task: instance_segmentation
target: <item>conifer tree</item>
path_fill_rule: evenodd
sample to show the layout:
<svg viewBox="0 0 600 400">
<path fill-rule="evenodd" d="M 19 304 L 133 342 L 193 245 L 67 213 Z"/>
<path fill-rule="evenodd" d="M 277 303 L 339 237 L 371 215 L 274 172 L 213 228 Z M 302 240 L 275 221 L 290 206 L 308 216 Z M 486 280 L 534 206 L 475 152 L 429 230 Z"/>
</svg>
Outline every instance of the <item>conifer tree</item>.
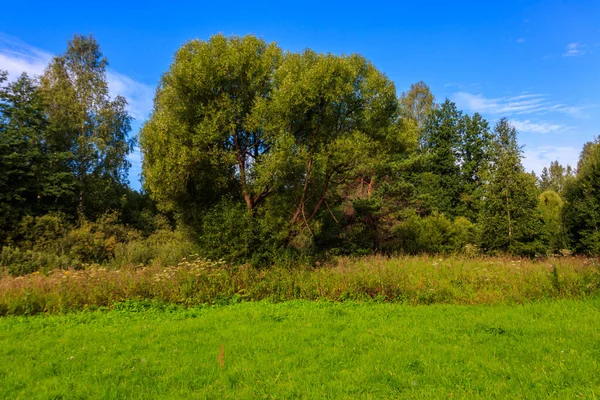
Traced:
<svg viewBox="0 0 600 400">
<path fill-rule="evenodd" d="M 524 254 L 531 255 L 544 251 L 541 244 L 542 236 L 542 222 L 539 210 L 535 180 L 530 174 L 525 173 L 521 163 L 522 151 L 517 142 L 517 133 L 515 129 L 506 118 L 502 118 L 495 126 L 490 179 L 484 190 L 484 199 L 479 223 L 481 244 L 484 249 L 490 251 L 506 251 L 516 254 Z"/>
<path fill-rule="evenodd" d="M 564 209 L 564 218 L 568 234 L 576 251 L 583 254 L 596 255 L 600 254 L 600 143 L 596 140 L 585 145 L 579 160 L 577 174 L 575 178 L 567 184 L 565 191 L 566 203 Z"/>
</svg>

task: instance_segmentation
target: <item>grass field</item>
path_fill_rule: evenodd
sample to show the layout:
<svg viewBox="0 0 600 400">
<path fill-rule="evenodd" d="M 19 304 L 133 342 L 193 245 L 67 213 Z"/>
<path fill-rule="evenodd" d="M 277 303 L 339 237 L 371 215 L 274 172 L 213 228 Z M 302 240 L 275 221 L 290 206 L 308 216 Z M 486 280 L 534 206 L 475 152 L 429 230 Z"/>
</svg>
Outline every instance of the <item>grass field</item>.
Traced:
<svg viewBox="0 0 600 400">
<path fill-rule="evenodd" d="M 183 308 L 171 306 L 146 308 L 140 303 L 125 303 L 110 311 L 79 312 L 62 315 L 0 318 L 0 398 L 44 399 L 105 398 L 119 399 L 184 398 L 476 398 L 600 398 L 600 298 L 586 300 L 552 300 L 522 305 L 444 305 L 412 306 L 384 303 L 340 303 L 296 301 L 280 303 L 254 302 L 218 307 Z"/>
</svg>

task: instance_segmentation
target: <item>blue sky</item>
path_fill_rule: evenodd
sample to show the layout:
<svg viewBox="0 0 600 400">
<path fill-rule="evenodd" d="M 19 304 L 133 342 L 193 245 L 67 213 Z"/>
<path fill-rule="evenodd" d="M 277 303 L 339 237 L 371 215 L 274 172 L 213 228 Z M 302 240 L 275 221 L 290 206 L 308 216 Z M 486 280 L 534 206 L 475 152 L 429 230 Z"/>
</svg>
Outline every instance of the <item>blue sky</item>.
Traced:
<svg viewBox="0 0 600 400">
<path fill-rule="evenodd" d="M 151 109 L 154 90 L 163 72 L 167 70 L 177 48 L 190 39 L 206 39 L 217 33 L 243 35 L 251 33 L 277 43 L 286 50 L 297 51 L 308 47 L 322 52 L 363 54 L 394 81 L 399 94 L 416 81 L 423 80 L 430 86 L 438 101 L 449 98 L 467 113 L 480 112 L 493 123 L 502 116 L 508 116 L 517 128 L 524 151 L 526 168 L 538 172 L 555 159 L 575 166 L 582 145 L 600 134 L 600 0 L 490 1 L 458 1 L 364 2 L 210 2 L 83 2 L 9 2 L 0 7 L 0 69 L 8 70 L 13 77 L 24 70 L 32 74 L 40 74 L 52 55 L 64 52 L 67 40 L 75 33 L 94 34 L 110 63 L 109 82 L 112 93 L 125 95 L 128 99 L 136 133 Z M 140 153 L 132 154 L 131 185 L 139 189 Z"/>
</svg>

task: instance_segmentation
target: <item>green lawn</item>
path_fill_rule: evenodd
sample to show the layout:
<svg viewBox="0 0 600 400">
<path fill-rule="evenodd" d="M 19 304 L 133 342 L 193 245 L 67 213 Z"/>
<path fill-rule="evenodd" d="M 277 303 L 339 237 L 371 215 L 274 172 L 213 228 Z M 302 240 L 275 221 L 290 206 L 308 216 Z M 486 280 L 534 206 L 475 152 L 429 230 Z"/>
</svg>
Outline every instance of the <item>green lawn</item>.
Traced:
<svg viewBox="0 0 600 400">
<path fill-rule="evenodd" d="M 469 306 L 443 305 L 421 306 L 369 303 L 290 302 L 277 304 L 261 302 L 211 308 L 161 310 L 155 307 L 138 311 L 134 305 L 121 310 L 76 313 L 58 316 L 13 317 L 0 319 L 0 398 L 115 398 L 218 398 L 472 398 L 600 398 L 600 299 L 584 301 L 559 300 L 525 305 Z M 224 367 L 219 362 L 221 344 L 224 350 Z"/>
</svg>

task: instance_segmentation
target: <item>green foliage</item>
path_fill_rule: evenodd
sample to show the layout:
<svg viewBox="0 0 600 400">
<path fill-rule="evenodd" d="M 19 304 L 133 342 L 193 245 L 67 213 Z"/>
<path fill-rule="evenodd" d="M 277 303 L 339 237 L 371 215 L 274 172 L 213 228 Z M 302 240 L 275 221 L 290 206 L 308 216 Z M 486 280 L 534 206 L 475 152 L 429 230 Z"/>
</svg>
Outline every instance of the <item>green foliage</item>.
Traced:
<svg viewBox="0 0 600 400">
<path fill-rule="evenodd" d="M 422 129 L 431 112 L 436 108 L 435 99 L 428 86 L 422 81 L 412 84 L 408 92 L 403 92 L 399 100 L 402 114 L 404 117 L 413 121 L 419 129 Z"/>
<path fill-rule="evenodd" d="M 565 187 L 568 183 L 568 182 L 574 178 L 574 174 L 570 164 L 565 168 L 557 161 L 552 161 L 549 168 L 544 167 L 540 178 L 539 186 L 542 191 L 552 190 L 559 194 L 563 194 Z"/>
<path fill-rule="evenodd" d="M 253 36 L 227 38 L 218 34 L 206 42 L 195 40 L 184 45 L 177 53 L 169 71 L 162 78 L 151 117 L 141 131 L 141 146 L 144 153 L 143 169 L 145 186 L 161 208 L 178 212 L 183 221 L 197 228 L 200 223 L 200 212 L 205 211 L 226 195 L 242 199 L 250 211 L 270 192 L 251 167 L 257 165 L 273 143 L 257 123 L 257 109 L 271 92 L 273 71 L 280 62 L 282 52 L 274 43 L 269 44 Z"/>
<path fill-rule="evenodd" d="M 473 222 L 477 221 L 482 206 L 482 202 L 484 182 L 489 172 L 490 163 L 492 156 L 492 135 L 489 129 L 488 123 L 480 114 L 476 113 L 472 117 L 468 115 L 463 116 L 464 133 L 461 139 L 460 151 L 461 169 L 460 175 L 462 179 L 460 199 L 456 213 L 465 217 Z"/>
<path fill-rule="evenodd" d="M 68 232 L 64 239 L 64 246 L 70 257 L 82 263 L 102 263 L 107 261 L 114 256 L 114 252 L 118 243 L 126 243 L 137 238 L 140 234 L 130 230 L 118 223 L 118 215 L 115 213 L 107 213 L 95 222 L 90 222 L 86 220 L 82 221 L 77 228 Z"/>
<path fill-rule="evenodd" d="M 39 271 L 45 271 L 55 268 L 81 268 L 88 264 L 94 263 L 98 264 L 106 263 L 114 258 L 117 247 L 133 241 L 142 241 L 141 235 L 136 231 L 121 224 L 117 212 L 104 213 L 98 220 L 93 222 L 83 219 L 74 225 L 67 220 L 64 214 L 47 214 L 40 217 L 25 217 L 20 223 L 13 240 L 19 247 L 9 246 L 4 248 L 0 267 L 12 275 L 21 275 Z M 181 252 L 177 253 L 165 243 L 161 243 L 161 249 L 156 251 L 173 253 L 169 257 L 179 257 L 175 262 L 180 261 Z M 122 252 L 120 260 L 123 261 Z"/>
<path fill-rule="evenodd" d="M 125 183 L 129 164 L 126 157 L 133 148 L 134 139 L 129 137 L 131 118 L 125 109 L 127 102 L 122 96 L 118 96 L 113 100 L 109 98 L 106 70 L 108 63 L 100 51 L 99 45 L 92 36 L 75 35 L 69 43 L 65 53 L 54 58 L 41 77 L 41 91 L 45 105 L 44 109 L 48 119 L 48 125 L 45 137 L 52 150 L 68 154 L 67 165 L 75 180 L 78 212 L 94 219 L 108 208 L 115 207 L 113 200 Z"/>
<path fill-rule="evenodd" d="M 153 114 L 141 133 L 141 143 L 144 154 L 144 174 L 147 187 L 161 209 L 175 211 L 180 221 L 199 234 L 201 245 L 209 254 L 231 260 L 269 260 L 287 244 L 302 251 L 308 250 L 323 227 L 322 211 L 326 203 L 333 208 L 341 201 L 335 189 L 357 174 L 374 174 L 373 158 L 378 148 L 377 142 L 387 137 L 394 128 L 397 115 L 397 102 L 393 84 L 362 57 L 325 55 L 308 50 L 301 54 L 287 53 L 283 58 L 278 47 L 251 36 L 226 38 L 218 34 L 206 42 L 192 41 L 179 50 L 169 71 L 162 80 Z M 241 215 L 244 206 L 248 215 Z"/>
<path fill-rule="evenodd" d="M 538 196 L 538 206 L 544 225 L 544 232 L 548 240 L 548 251 L 556 253 L 568 247 L 565 229 L 563 222 L 563 210 L 564 202 L 558 193 L 552 190 L 547 190 Z"/>
<path fill-rule="evenodd" d="M 455 104 L 447 100 L 440 107 L 433 111 L 425 123 L 424 132 L 425 147 L 424 151 L 427 156 L 427 163 L 425 169 L 426 175 L 422 175 L 419 184 L 419 192 L 427 205 L 429 210 L 436 211 L 452 216 L 456 215 L 456 209 L 459 203 L 461 190 L 460 169 L 460 145 L 464 127 L 462 113 L 457 109 Z"/>
<path fill-rule="evenodd" d="M 600 180 L 600 145 L 596 142 L 586 144 L 580 158 L 576 177 L 566 186 L 565 195 L 564 219 L 568 234 L 576 251 L 585 254 L 596 255 L 600 254 L 600 188 L 598 184 Z"/>
<path fill-rule="evenodd" d="M 493 160 L 489 182 L 484 190 L 484 200 L 479 220 L 480 240 L 482 248 L 488 251 L 505 251 L 515 254 L 531 256 L 545 252 L 542 242 L 543 238 L 543 228 L 542 219 L 538 206 L 535 178 L 529 174 L 525 173 L 521 164 L 521 150 L 517 144 L 516 131 L 506 119 L 501 119 L 497 124 L 494 130 L 495 138 Z"/>
<path fill-rule="evenodd" d="M 468 244 L 473 243 L 474 229 L 474 225 L 467 219 L 463 217 L 458 217 L 453 221 L 449 220 L 444 214 L 435 213 L 426 217 L 411 216 L 405 221 L 399 224 L 394 228 L 397 250 L 410 254 L 425 253 L 456 253 L 463 252 Z"/>
<path fill-rule="evenodd" d="M 106 265 L 172 265 L 193 252 L 232 263 L 265 266 L 313 263 L 327 256 L 403 252 L 427 252 L 508 253 L 531 256 L 559 252 L 600 253 L 600 196 L 596 187 L 600 176 L 598 143 L 588 143 L 583 150 L 577 174 L 555 161 L 537 178 L 524 172 L 515 130 L 504 117 L 492 132 L 481 114 L 465 115 L 449 99 L 438 105 L 427 84 L 418 81 L 398 98 L 393 82 L 361 55 L 322 54 L 309 49 L 291 53 L 252 35 L 242 37 L 215 35 L 206 41 L 192 40 L 180 48 L 160 82 L 151 116 L 140 133 L 143 162 L 144 191 L 138 193 L 127 186 L 128 155 L 134 144 L 124 97 L 109 97 L 106 70 L 108 63 L 94 37 L 74 35 L 64 54 L 54 57 L 39 80 L 24 75 L 6 85 L 7 73 L 0 70 L 0 244 L 6 248 L 3 268 L 18 274 L 46 269 L 49 263 L 79 267 L 91 262 Z"/>
<path fill-rule="evenodd" d="M 66 153 L 53 150 L 47 140 L 46 131 L 48 123 L 46 118 L 43 99 L 35 82 L 24 73 L 16 80 L 5 87 L 0 87 L 0 172 L 0 235 L 0 242 L 6 241 L 8 235 L 24 215 L 40 215 L 55 210 L 67 210 L 73 195 L 73 182 L 64 164 Z"/>
<path fill-rule="evenodd" d="M 40 271 L 43 272 L 48 272 L 55 269 L 67 269 L 74 266 L 74 264 L 70 257 L 64 255 L 50 250 L 34 250 L 16 247 L 4 246 L 0 251 L 0 270 L 14 276 L 20 276 L 29 274 Z"/>
<path fill-rule="evenodd" d="M 167 228 L 163 228 L 157 230 L 147 237 L 139 237 L 129 241 L 116 243 L 114 250 L 114 258 L 109 263 L 120 269 L 125 266 L 156 265 L 167 267 L 176 265 L 183 259 L 197 252 L 197 245 L 190 239 L 188 234 L 180 230 L 173 231 Z"/>
</svg>

